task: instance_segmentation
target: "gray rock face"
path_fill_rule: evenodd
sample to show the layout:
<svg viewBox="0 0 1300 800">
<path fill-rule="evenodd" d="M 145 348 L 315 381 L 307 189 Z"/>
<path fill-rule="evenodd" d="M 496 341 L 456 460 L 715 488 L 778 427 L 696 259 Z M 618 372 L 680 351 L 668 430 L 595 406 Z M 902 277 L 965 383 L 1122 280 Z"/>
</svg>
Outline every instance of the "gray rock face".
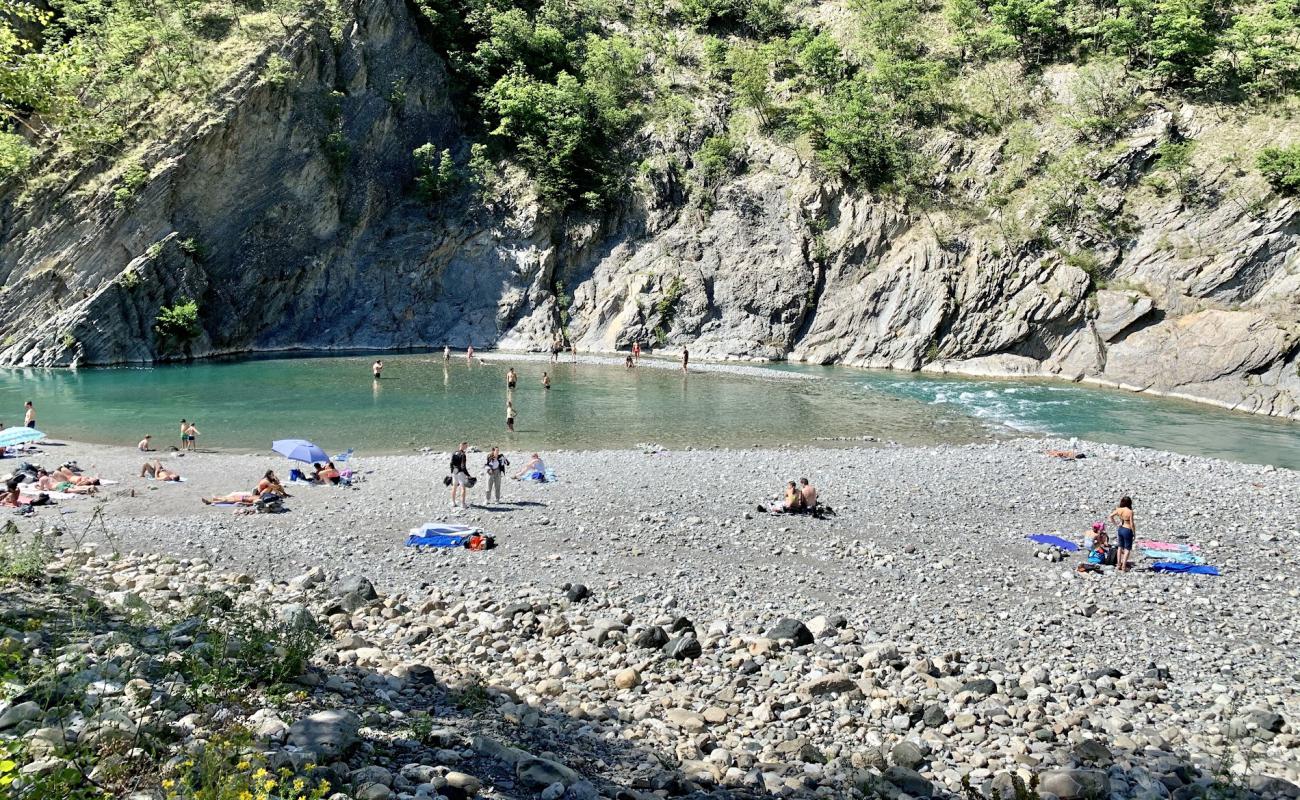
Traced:
<svg viewBox="0 0 1300 800">
<path fill-rule="evenodd" d="M 1195 203 L 1142 190 L 1156 144 L 1173 121 L 1187 137 L 1223 135 L 1225 123 L 1198 109 L 1151 110 L 1089 169 L 1107 191 L 1098 204 L 1101 224 L 1133 231 L 1115 240 L 1057 230 L 1058 246 L 1048 250 L 1009 234 L 1001 219 L 980 225 L 945 211 L 915 214 L 890 197 L 857 192 L 830 181 L 793 150 L 758 136 L 743 140 L 747 171 L 720 187 L 710 211 L 684 210 L 678 193 L 651 187 L 601 219 L 563 220 L 545 215 L 521 186 L 501 208 L 485 209 L 466 193 L 434 208 L 413 193 L 412 149 L 428 142 L 465 162 L 469 149 L 447 91 L 447 72 L 402 0 L 362 0 L 336 48 L 323 22 L 296 32 L 282 48 L 300 79 L 278 88 L 258 79 L 268 52 L 256 54 L 226 85 L 215 109 L 141 155 L 150 179 L 128 209 L 113 207 L 114 175 L 87 170 L 38 191 L 28 203 L 0 196 L 1 365 L 112 364 L 283 348 L 399 347 L 449 344 L 538 349 L 559 331 L 556 281 L 569 288 L 569 334 L 589 353 L 649 341 L 661 321 L 656 303 L 681 287 L 665 337 L 669 352 L 688 343 L 699 358 L 792 360 L 969 374 L 1056 377 L 1201 400 L 1255 413 L 1300 418 L 1300 279 L 1293 268 L 1300 245 L 1300 201 L 1270 196 L 1257 174 L 1236 175 L 1218 162 L 1197 164 L 1216 193 L 1262 201 Z M 979 200 L 1002 178 L 1001 137 L 957 143 L 938 137 L 941 178 Z M 202 330 L 185 352 L 162 351 L 151 328 L 159 310 L 186 297 L 200 301 Z M 334 125 L 320 98 L 346 86 L 337 114 L 349 148 L 345 164 L 333 163 L 319 143 Z M 1277 135 L 1232 129 L 1234 141 L 1253 153 Z M 1052 228 L 1040 212 L 1028 208 L 1016 224 Z M 399 78 L 409 88 L 400 107 L 388 101 L 389 90 Z M 1070 262 L 1067 252 L 1091 257 L 1089 272 Z"/>
<path fill-rule="evenodd" d="M 287 743 L 315 752 L 319 757 L 332 759 L 346 756 L 359 742 L 358 731 L 362 722 L 355 713 L 345 710 L 330 710 L 317 713 L 296 722 L 289 727 Z"/>
</svg>

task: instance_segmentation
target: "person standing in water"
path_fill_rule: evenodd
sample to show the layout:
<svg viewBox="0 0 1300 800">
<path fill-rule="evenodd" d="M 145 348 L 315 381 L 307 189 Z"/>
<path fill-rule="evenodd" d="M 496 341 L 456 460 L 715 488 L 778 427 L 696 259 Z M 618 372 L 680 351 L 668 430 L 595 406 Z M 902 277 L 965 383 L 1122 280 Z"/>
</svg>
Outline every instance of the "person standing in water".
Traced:
<svg viewBox="0 0 1300 800">
<path fill-rule="evenodd" d="M 542 377 L 542 386 L 544 390 L 549 390 L 551 387 L 551 380 L 547 372 L 544 371 Z"/>
<path fill-rule="evenodd" d="M 504 473 L 509 464 L 508 458 L 501 454 L 498 447 L 493 447 L 486 461 L 485 468 L 488 479 L 486 501 L 491 502 L 494 496 L 497 503 L 501 502 L 501 484 Z"/>
<path fill-rule="evenodd" d="M 634 363 L 639 363 L 639 359 L 641 354 L 641 346 L 638 340 L 632 344 L 632 357 Z"/>
<path fill-rule="evenodd" d="M 188 449 L 187 444 L 188 443 L 187 432 L 188 423 L 187 420 L 183 418 L 180 422 L 179 426 L 180 436 L 180 450 L 183 451 Z"/>
<path fill-rule="evenodd" d="M 372 371 L 373 379 L 377 381 L 381 379 L 381 375 L 384 367 L 382 359 L 377 359 L 372 365 Z"/>
<path fill-rule="evenodd" d="M 688 348 L 683 346 L 681 359 L 682 369 L 684 373 L 688 371 L 689 358 L 690 356 Z"/>
<path fill-rule="evenodd" d="M 451 355 L 451 351 L 449 346 L 445 345 L 443 352 L 443 358 L 445 363 L 450 361 Z"/>
<path fill-rule="evenodd" d="M 24 423 L 26 427 L 32 429 L 36 428 L 36 414 L 34 410 L 34 406 L 32 401 L 29 400 L 25 402 Z"/>
<path fill-rule="evenodd" d="M 507 399 L 506 408 L 506 424 L 508 432 L 514 432 L 514 426 L 516 414 L 512 401 L 513 400 Z"/>
<path fill-rule="evenodd" d="M 512 367 L 507 370 L 506 377 L 507 389 L 512 390 L 516 388 L 517 380 L 517 375 Z"/>
<path fill-rule="evenodd" d="M 1136 529 L 1132 501 L 1129 496 L 1125 496 L 1120 499 L 1118 506 L 1109 514 L 1109 519 L 1116 523 L 1118 544 L 1117 559 L 1117 567 L 1120 572 L 1128 572 L 1132 567 L 1128 562 L 1134 543 Z"/>
<path fill-rule="evenodd" d="M 474 356 L 474 349 L 472 344 L 468 345 L 466 353 L 467 363 L 472 364 Z"/>
</svg>

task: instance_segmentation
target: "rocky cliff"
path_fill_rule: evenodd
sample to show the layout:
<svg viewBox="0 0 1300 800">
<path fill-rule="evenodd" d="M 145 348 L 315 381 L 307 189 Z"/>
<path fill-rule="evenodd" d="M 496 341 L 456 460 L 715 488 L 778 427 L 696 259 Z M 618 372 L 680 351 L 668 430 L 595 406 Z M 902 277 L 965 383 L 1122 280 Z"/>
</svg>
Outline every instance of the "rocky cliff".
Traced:
<svg viewBox="0 0 1300 800">
<path fill-rule="evenodd" d="M 486 200 L 467 188 L 432 205 L 413 193 L 412 150 L 426 142 L 466 160 L 470 146 L 446 70 L 414 7 L 399 0 L 358 0 L 335 32 L 309 19 L 241 60 L 207 112 L 179 121 L 138 149 L 148 180 L 125 202 L 115 192 L 121 166 L 90 165 L 34 187 L 10 187 L 0 204 L 0 364 L 29 366 L 100 365 L 266 350 L 440 346 L 542 348 L 563 328 L 582 350 L 614 350 L 639 339 L 671 352 L 688 343 L 698 358 L 773 359 L 985 375 L 1055 376 L 1186 397 L 1253 412 L 1300 419 L 1300 202 L 1275 195 L 1246 161 L 1263 145 L 1300 141 L 1300 126 L 1269 115 L 1144 96 L 1121 132 L 1104 146 L 1083 146 L 1058 114 L 1028 113 L 996 134 L 935 131 L 924 146 L 942 202 L 856 188 L 822 170 L 805 148 L 764 135 L 741 135 L 735 157 L 742 167 L 713 186 L 705 203 L 685 187 L 678 164 L 689 164 L 703 137 L 647 133 L 649 158 L 617 207 L 600 213 L 548 212 L 517 179 Z M 199 328 L 183 348 L 166 348 L 153 330 L 159 310 L 186 297 L 199 302 Z M 1077 84 L 1072 66 L 1045 69 L 1037 79 L 1043 109 L 1068 106 Z M 1189 162 L 1171 170 L 1159 151 L 1167 141 L 1196 141 Z M 1069 185 L 1044 164 L 1059 156 L 1073 167 Z M 272 58 L 291 66 L 288 79 L 267 79 Z"/>
</svg>

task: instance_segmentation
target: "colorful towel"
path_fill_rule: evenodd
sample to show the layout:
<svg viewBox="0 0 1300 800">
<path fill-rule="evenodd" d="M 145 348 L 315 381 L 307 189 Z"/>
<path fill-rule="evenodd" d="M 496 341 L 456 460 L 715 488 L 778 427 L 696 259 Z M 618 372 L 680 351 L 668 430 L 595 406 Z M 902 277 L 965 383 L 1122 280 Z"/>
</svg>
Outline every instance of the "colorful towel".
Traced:
<svg viewBox="0 0 1300 800">
<path fill-rule="evenodd" d="M 1045 534 L 1035 534 L 1026 536 L 1027 539 L 1036 543 L 1054 546 L 1059 548 L 1068 552 L 1074 552 L 1082 549 L 1078 544 L 1058 536 Z"/>
<path fill-rule="evenodd" d="M 1192 564 L 1201 564 L 1205 563 L 1205 559 L 1197 554 L 1186 552 L 1175 552 L 1156 550 L 1143 547 L 1142 554 L 1149 558 L 1174 562 Z"/>
<path fill-rule="evenodd" d="M 1139 547 L 1148 548 L 1154 550 L 1178 552 L 1191 552 L 1199 550 L 1199 546 L 1194 545 L 1156 541 L 1151 541 L 1143 540 L 1138 542 Z"/>
<path fill-rule="evenodd" d="M 1184 573 L 1189 574 L 1198 574 L 1216 576 L 1220 575 L 1218 568 L 1210 565 L 1200 564 L 1190 564 L 1178 562 L 1163 561 L 1153 564 L 1151 569 L 1156 572 Z"/>
</svg>

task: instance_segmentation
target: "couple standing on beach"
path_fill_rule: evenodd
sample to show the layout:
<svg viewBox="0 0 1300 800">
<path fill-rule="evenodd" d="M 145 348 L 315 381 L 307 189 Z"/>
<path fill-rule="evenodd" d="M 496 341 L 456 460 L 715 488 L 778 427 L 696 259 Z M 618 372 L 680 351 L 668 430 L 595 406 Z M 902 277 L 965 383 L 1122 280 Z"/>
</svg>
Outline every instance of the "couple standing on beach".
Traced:
<svg viewBox="0 0 1300 800">
<path fill-rule="evenodd" d="M 450 464 L 451 507 L 456 508 L 458 492 L 461 508 L 468 509 L 468 490 L 476 484 L 476 479 L 470 475 L 468 464 L 468 442 L 461 442 L 459 446 L 451 455 Z M 486 502 L 492 502 L 495 494 L 495 502 L 501 502 L 501 484 L 504 473 L 510 462 L 497 447 L 493 447 L 489 453 L 484 465 L 488 480 Z"/>
</svg>

